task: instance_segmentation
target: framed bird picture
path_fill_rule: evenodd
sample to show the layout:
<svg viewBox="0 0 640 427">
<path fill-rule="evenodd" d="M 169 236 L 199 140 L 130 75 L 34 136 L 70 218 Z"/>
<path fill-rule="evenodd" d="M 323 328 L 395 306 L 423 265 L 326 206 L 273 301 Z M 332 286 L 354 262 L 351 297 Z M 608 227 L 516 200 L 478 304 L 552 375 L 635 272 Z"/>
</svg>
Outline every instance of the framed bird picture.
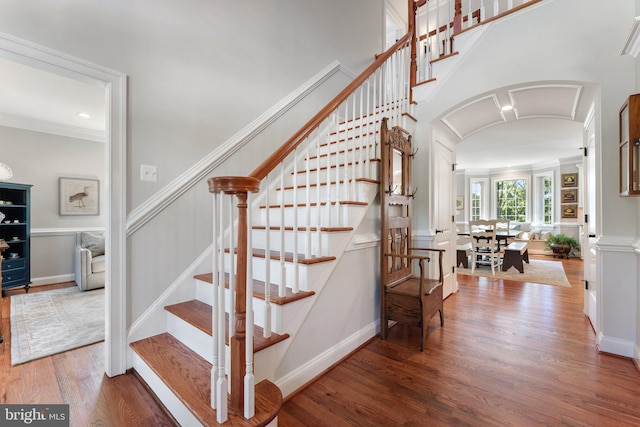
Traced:
<svg viewBox="0 0 640 427">
<path fill-rule="evenodd" d="M 59 177 L 59 215 L 99 215 L 99 180 L 95 179 L 69 178 Z"/>
</svg>

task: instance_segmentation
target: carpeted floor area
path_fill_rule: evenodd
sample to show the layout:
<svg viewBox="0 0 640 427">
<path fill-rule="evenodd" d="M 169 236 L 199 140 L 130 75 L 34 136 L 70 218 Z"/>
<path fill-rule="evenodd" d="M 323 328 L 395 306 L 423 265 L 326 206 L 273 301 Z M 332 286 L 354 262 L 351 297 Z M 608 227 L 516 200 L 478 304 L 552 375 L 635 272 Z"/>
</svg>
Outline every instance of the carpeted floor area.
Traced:
<svg viewBox="0 0 640 427">
<path fill-rule="evenodd" d="M 480 276 L 492 278 L 550 285 L 567 287 L 571 287 L 563 268 L 562 262 L 558 261 L 548 261 L 531 259 L 530 264 L 524 263 L 524 273 L 519 273 L 516 269 L 512 267 L 506 272 L 496 270 L 495 275 L 492 275 L 491 267 L 483 266 L 475 269 L 474 273 L 471 273 L 471 269 L 461 268 L 457 270 L 458 274 L 462 274 L 474 276 Z"/>
<path fill-rule="evenodd" d="M 11 310 L 10 318 L 11 328 L 11 364 L 15 365 L 104 340 L 105 334 L 105 322 L 104 289 L 81 292 L 76 286 L 51 291 L 28 293 L 11 296 L 10 306 Z"/>
</svg>

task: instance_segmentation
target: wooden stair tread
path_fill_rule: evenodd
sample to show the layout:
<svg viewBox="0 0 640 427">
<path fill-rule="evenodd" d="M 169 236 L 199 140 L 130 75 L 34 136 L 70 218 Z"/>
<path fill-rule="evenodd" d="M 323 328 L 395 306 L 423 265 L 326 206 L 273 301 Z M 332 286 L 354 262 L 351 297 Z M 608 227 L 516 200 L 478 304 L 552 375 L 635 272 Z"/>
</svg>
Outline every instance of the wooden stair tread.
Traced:
<svg viewBox="0 0 640 427">
<path fill-rule="evenodd" d="M 203 425 L 217 425 L 216 416 L 216 411 L 210 407 L 211 389 L 210 379 L 212 365 L 168 333 L 164 333 L 129 344 L 131 347 L 150 368 L 182 402 Z M 281 392 L 276 385 L 266 379 L 255 385 L 255 416 L 249 420 L 245 419 L 243 415 L 228 411 L 228 420 L 224 425 L 237 426 L 263 426 L 273 420 L 281 408 L 283 399 Z"/>
<path fill-rule="evenodd" d="M 315 295 L 315 291 L 301 291 L 297 293 L 293 293 L 291 289 L 287 288 L 285 297 L 278 297 L 279 289 L 278 285 L 272 284 L 270 287 L 270 301 L 275 304 L 282 305 Z M 265 300 L 265 282 L 254 279 L 253 282 L 253 296 Z M 197 279 L 212 284 L 213 282 L 213 277 L 212 273 L 208 273 L 204 274 L 193 276 Z M 229 274 L 225 272 L 225 284 L 228 288 L 228 280 Z"/>
<path fill-rule="evenodd" d="M 333 261 L 337 258 L 334 256 L 319 256 L 313 257 L 306 259 L 304 254 L 298 254 L 298 260 L 299 264 L 303 264 L 308 265 L 331 261 Z M 266 258 L 266 251 L 262 249 L 257 249 L 253 248 L 253 256 L 261 258 Z M 269 255 L 270 259 L 275 260 L 280 260 L 280 252 L 278 251 L 270 250 Z M 289 252 L 285 252 L 285 262 L 293 262 L 293 254 Z"/>
<path fill-rule="evenodd" d="M 197 300 L 193 300 L 167 306 L 164 309 L 180 318 L 209 335 L 212 335 L 212 307 L 204 302 Z M 254 325 L 253 342 L 254 353 L 258 352 L 285 339 L 289 338 L 289 334 L 277 334 L 272 332 L 271 337 L 264 339 L 262 327 Z M 225 313 L 225 342 L 229 345 L 228 328 L 229 319 L 227 313 Z"/>
</svg>

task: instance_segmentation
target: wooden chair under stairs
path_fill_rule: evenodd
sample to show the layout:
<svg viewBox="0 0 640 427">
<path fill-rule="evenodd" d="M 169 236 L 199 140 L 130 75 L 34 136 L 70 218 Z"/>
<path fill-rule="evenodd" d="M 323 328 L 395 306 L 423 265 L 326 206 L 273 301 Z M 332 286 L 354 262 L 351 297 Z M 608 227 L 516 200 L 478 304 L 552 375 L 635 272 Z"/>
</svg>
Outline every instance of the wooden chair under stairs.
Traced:
<svg viewBox="0 0 640 427">
<path fill-rule="evenodd" d="M 382 339 L 386 339 L 388 334 L 389 321 L 405 323 L 421 328 L 421 336 L 420 351 L 423 351 L 429 320 L 439 312 L 441 326 L 444 326 L 443 309 L 443 275 L 442 266 L 443 250 L 439 249 L 411 247 L 411 210 L 414 194 L 410 193 L 411 189 L 411 162 L 414 154 L 411 148 L 411 137 L 406 137 L 402 129 L 396 128 L 389 130 L 384 119 L 381 131 L 381 157 L 382 161 L 380 180 L 381 215 L 381 272 L 380 276 L 381 298 L 380 334 Z M 424 253 L 438 254 L 438 272 L 434 279 L 429 277 L 428 264 L 432 259 Z M 419 274 L 414 274 L 415 262 L 418 266 Z"/>
</svg>

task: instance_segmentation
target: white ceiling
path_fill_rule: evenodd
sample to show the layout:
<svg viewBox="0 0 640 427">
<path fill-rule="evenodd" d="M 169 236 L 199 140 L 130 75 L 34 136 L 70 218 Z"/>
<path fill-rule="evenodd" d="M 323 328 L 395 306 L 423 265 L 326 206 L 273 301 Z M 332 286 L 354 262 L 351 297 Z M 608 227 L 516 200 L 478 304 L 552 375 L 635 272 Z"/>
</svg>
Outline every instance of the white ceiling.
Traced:
<svg viewBox="0 0 640 427">
<path fill-rule="evenodd" d="M 583 125 L 591 111 L 596 90 L 588 85 L 569 83 L 552 83 L 546 82 L 507 87 L 468 100 L 452 109 L 441 118 L 442 123 L 461 140 L 457 146 L 457 168 L 470 170 L 499 169 L 520 167 L 547 163 L 580 156 L 580 149 L 583 145 Z M 500 108 L 506 105 L 513 105 L 513 110 L 503 112 Z"/>
<path fill-rule="evenodd" d="M 105 124 L 105 88 L 90 84 L 0 58 L 0 125 L 23 128 L 95 140 L 104 140 Z M 77 113 L 88 113 L 91 118 L 81 118 Z"/>
</svg>

